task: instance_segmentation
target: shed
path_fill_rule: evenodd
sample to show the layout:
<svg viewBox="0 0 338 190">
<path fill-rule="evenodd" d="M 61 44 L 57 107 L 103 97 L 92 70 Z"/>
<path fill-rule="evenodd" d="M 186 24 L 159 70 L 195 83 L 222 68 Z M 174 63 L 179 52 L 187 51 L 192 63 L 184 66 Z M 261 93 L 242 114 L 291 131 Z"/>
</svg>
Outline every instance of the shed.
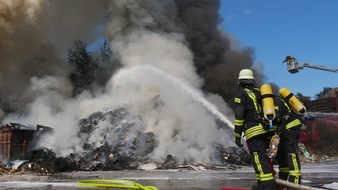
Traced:
<svg viewBox="0 0 338 190">
<path fill-rule="evenodd" d="M 25 159 L 26 154 L 28 145 L 30 145 L 33 141 L 35 142 L 40 135 L 44 132 L 48 132 L 52 131 L 52 128 L 44 126 L 38 125 L 35 127 L 26 126 L 19 123 L 10 123 L 0 127 L 0 161 L 7 164 L 10 160 Z"/>
</svg>

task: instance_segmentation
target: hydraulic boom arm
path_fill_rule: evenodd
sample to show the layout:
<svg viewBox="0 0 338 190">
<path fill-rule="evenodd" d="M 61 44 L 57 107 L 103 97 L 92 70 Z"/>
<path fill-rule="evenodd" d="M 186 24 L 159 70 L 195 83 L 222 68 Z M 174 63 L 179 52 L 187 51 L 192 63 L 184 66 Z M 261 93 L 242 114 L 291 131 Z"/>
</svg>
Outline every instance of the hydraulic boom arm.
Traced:
<svg viewBox="0 0 338 190">
<path fill-rule="evenodd" d="M 308 63 L 304 63 L 304 64 L 299 66 L 297 59 L 290 55 L 288 55 L 283 62 L 286 62 L 288 67 L 288 71 L 293 74 L 299 72 L 299 70 L 304 68 L 305 67 L 316 69 L 332 72 L 338 72 L 338 68 L 334 69 L 327 68 L 323 66 L 312 65 Z"/>
</svg>

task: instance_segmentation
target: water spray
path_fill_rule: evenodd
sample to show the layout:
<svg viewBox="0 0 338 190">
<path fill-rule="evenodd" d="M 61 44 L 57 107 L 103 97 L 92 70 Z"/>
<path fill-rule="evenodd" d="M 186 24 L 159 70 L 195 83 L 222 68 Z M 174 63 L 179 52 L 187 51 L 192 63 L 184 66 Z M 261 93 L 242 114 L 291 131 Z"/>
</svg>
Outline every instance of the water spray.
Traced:
<svg viewBox="0 0 338 190">
<path fill-rule="evenodd" d="M 184 83 L 171 75 L 164 72 L 149 65 L 145 65 L 143 66 L 139 66 L 131 68 L 133 69 L 137 69 L 149 71 L 165 79 L 169 82 L 176 86 L 177 86 L 185 93 L 189 94 L 193 99 L 195 101 L 199 103 L 204 107 L 208 109 L 211 113 L 230 127 L 234 129 L 234 126 L 231 121 L 227 118 L 218 110 L 216 106 L 205 99 L 200 93 L 200 92 Z"/>
</svg>

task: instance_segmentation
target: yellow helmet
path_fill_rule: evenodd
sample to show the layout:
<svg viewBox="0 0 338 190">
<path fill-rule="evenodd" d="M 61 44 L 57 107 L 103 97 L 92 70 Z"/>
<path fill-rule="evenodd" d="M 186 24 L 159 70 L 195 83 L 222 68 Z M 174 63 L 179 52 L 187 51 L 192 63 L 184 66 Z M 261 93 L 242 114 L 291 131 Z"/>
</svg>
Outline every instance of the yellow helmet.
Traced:
<svg viewBox="0 0 338 190">
<path fill-rule="evenodd" d="M 254 79 L 253 73 L 252 70 L 248 69 L 243 69 L 239 72 L 239 76 L 238 79 Z"/>
</svg>

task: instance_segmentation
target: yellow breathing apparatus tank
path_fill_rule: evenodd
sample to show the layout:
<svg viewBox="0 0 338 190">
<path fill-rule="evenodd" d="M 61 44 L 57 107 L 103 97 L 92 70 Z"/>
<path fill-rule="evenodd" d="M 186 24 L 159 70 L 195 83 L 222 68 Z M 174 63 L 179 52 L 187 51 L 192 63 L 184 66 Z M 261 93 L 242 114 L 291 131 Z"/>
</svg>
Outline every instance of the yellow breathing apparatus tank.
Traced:
<svg viewBox="0 0 338 190">
<path fill-rule="evenodd" d="M 274 103 L 273 97 L 272 90 L 271 86 L 269 84 L 265 84 L 261 86 L 260 89 L 262 99 L 262 103 L 264 118 L 269 121 L 272 126 L 272 121 L 275 117 L 276 115 Z"/>
<path fill-rule="evenodd" d="M 295 97 L 293 93 L 286 88 L 285 87 L 281 89 L 280 89 L 279 93 L 284 99 L 285 100 L 289 103 L 294 110 L 300 114 L 306 114 L 306 109 L 304 105 Z"/>
</svg>

